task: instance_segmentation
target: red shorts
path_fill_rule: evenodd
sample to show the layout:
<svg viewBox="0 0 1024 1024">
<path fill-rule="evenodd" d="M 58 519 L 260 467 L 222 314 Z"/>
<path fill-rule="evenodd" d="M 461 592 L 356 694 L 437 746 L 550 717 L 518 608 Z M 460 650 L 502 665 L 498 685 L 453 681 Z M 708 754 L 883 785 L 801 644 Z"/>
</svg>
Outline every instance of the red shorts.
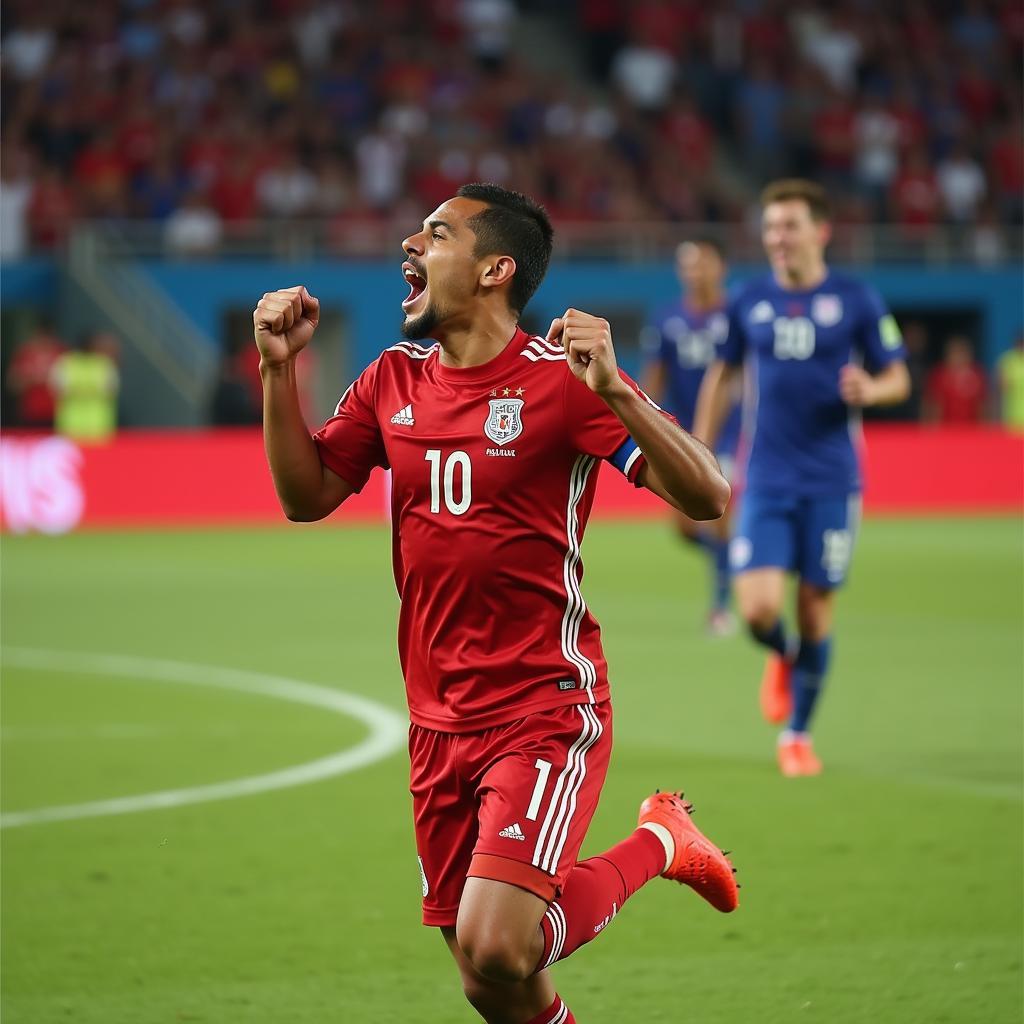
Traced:
<svg viewBox="0 0 1024 1024">
<path fill-rule="evenodd" d="M 608 767 L 612 737 L 610 701 L 592 705 L 566 705 L 478 732 L 455 734 L 436 731 L 413 725 L 410 731 L 411 784 L 416 840 L 423 882 L 423 923 L 432 926 L 454 926 L 466 877 L 484 877 L 511 883 L 549 901 L 557 897 L 576 859 L 597 805 Z"/>
</svg>

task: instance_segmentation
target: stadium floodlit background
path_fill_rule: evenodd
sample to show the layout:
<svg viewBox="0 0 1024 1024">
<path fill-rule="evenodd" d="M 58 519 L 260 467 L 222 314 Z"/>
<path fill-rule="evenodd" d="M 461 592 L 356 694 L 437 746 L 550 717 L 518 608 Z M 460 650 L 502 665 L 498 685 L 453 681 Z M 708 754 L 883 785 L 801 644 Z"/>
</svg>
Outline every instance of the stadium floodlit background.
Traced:
<svg viewBox="0 0 1024 1024">
<path fill-rule="evenodd" d="M 658 508 L 604 479 L 585 549 L 588 598 L 604 628 L 618 720 L 613 770 L 585 852 L 603 848 L 633 822 L 638 800 L 655 786 L 685 786 L 709 832 L 734 851 L 744 885 L 740 912 L 722 919 L 667 882 L 645 888 L 606 935 L 557 968 L 557 984 L 581 1021 L 988 1023 L 1022 1020 L 1022 424 L 1023 7 L 987 0 L 918 3 L 643 0 L 217 0 L 8 0 L 0 14 L 0 327 L 2 331 L 2 1012 L 5 1023 L 473 1021 L 441 940 L 418 924 L 420 887 L 410 819 L 383 482 L 379 480 L 327 525 L 284 527 L 262 459 L 251 310 L 263 291 L 304 282 L 323 302 L 322 324 L 302 370 L 311 423 L 397 332 L 402 297 L 399 241 L 463 181 L 492 180 L 529 192 L 547 204 L 559 232 L 554 264 L 528 315 L 534 329 L 571 304 L 609 317 L 623 366 L 639 370 L 638 337 L 650 307 L 674 295 L 673 248 L 694 232 L 721 239 L 736 283 L 760 267 L 756 198 L 766 179 L 799 173 L 827 185 L 838 213 L 830 258 L 878 286 L 903 327 L 915 389 L 910 402 L 868 422 L 867 512 L 849 585 L 840 597 L 837 655 L 817 734 L 827 770 L 820 779 L 781 780 L 755 701 L 761 654 L 742 637 L 712 640 L 703 634 L 704 568 L 677 545 Z M 68 400 L 82 376 L 101 398 L 84 411 Z"/>
</svg>

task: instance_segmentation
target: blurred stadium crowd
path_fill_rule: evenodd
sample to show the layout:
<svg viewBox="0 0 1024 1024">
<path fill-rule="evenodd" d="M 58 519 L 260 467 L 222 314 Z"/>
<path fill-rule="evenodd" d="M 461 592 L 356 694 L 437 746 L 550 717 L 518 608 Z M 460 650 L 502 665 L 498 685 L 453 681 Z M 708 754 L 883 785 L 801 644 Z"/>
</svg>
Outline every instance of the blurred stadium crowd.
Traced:
<svg viewBox="0 0 1024 1024">
<path fill-rule="evenodd" d="M 209 251 L 256 219 L 309 217 L 344 226 L 403 214 L 413 223 L 466 179 L 501 181 L 535 194 L 560 222 L 749 221 L 760 183 L 780 173 L 812 176 L 830 188 L 842 223 L 884 222 L 912 237 L 943 223 L 982 233 L 987 225 L 1019 225 L 1024 204 L 1024 140 L 1020 89 L 1024 4 L 990 0 L 913 0 L 893 6 L 877 0 L 725 0 L 710 5 L 696 0 L 372 0 L 46 0 L 8 0 L 2 12 L 2 171 L 0 252 L 6 259 L 61 246 L 76 219 L 160 221 L 168 247 L 185 252 Z M 1000 258 L 979 245 L 977 259 Z"/>
</svg>

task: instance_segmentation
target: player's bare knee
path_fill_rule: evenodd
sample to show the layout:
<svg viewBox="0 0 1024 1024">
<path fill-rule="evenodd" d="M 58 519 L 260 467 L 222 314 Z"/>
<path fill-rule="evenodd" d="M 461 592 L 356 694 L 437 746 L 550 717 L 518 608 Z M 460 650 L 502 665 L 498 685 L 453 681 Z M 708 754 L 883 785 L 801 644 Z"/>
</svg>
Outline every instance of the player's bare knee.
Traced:
<svg viewBox="0 0 1024 1024">
<path fill-rule="evenodd" d="M 532 974 L 535 964 L 530 964 L 527 950 L 506 933 L 498 932 L 481 936 L 471 932 L 459 935 L 459 945 L 474 970 L 486 981 L 509 983 L 524 980 Z"/>
<path fill-rule="evenodd" d="M 771 629 L 778 620 L 782 610 L 775 602 L 759 597 L 739 601 L 739 608 L 741 616 L 750 630 L 763 631 Z"/>
<path fill-rule="evenodd" d="M 498 945 L 485 946 L 473 957 L 469 957 L 473 966 L 484 979 L 504 983 L 520 982 L 529 977 L 532 971 L 525 955 L 514 949 Z"/>
</svg>

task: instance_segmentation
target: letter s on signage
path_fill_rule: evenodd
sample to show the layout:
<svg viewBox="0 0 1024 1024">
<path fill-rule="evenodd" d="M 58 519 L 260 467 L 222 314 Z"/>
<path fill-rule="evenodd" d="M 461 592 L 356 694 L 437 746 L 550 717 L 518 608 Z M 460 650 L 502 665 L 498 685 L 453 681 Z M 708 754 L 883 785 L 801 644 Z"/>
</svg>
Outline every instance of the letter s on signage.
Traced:
<svg viewBox="0 0 1024 1024">
<path fill-rule="evenodd" d="M 23 533 L 33 529 L 48 534 L 65 533 L 75 528 L 81 520 L 85 505 L 85 496 L 80 474 L 83 457 L 78 447 L 65 438 L 49 437 L 39 440 L 5 439 L 0 447 L 0 505 L 5 523 L 12 532 Z"/>
</svg>

